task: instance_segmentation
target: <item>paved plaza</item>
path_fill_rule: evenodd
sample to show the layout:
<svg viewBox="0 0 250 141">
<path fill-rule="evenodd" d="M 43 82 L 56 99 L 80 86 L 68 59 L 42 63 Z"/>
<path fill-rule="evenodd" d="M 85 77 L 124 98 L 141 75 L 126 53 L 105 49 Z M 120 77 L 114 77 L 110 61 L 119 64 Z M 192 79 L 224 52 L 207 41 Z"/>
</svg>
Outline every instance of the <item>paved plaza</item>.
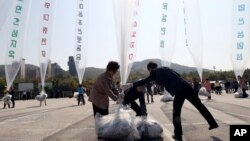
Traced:
<svg viewBox="0 0 250 141">
<path fill-rule="evenodd" d="M 60 98 L 58 99 L 47 99 L 47 106 L 40 107 L 38 101 L 34 100 L 25 100 L 27 101 L 20 100 L 16 101 L 16 108 L 4 109 L 0 109 L 0 125 L 1 129 L 0 136 L 0 141 L 77 141 L 98 141 L 95 131 L 95 126 L 91 102 L 88 102 L 84 105 L 77 106 L 77 102 L 75 98 Z M 229 125 L 240 124 L 250 125 L 250 99 L 234 98 L 234 94 L 228 94 L 224 93 L 221 95 L 212 94 L 212 100 L 209 100 L 205 97 L 200 97 L 203 103 L 214 116 L 220 127 L 214 130 L 208 130 L 208 125 L 205 120 L 197 110 L 186 100 L 183 107 L 182 112 L 183 137 L 185 141 L 229 141 Z M 172 141 L 171 136 L 173 132 L 172 115 L 172 102 L 164 103 L 160 101 L 160 95 L 154 95 L 155 102 L 147 104 L 148 112 L 149 113 L 148 118 L 156 120 L 163 126 L 164 131 L 161 139 L 157 139 L 157 141 Z M 114 102 L 111 101 L 110 109 L 110 113 L 114 113 L 114 112 L 118 105 Z M 4 103 L 0 100 L 0 106 Z"/>
</svg>

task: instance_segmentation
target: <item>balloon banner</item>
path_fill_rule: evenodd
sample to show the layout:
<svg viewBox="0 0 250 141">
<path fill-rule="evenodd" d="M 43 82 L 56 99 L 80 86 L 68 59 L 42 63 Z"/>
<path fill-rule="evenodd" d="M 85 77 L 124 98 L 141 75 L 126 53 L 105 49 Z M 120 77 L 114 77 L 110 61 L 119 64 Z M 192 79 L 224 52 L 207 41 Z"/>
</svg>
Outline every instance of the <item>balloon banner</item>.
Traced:
<svg viewBox="0 0 250 141">
<path fill-rule="evenodd" d="M 0 16 L 0 32 L 2 28 L 2 27 L 4 24 L 6 20 L 10 14 L 9 13 L 12 8 L 13 5 L 14 7 L 13 2 L 15 0 L 0 0 L 0 11 L 1 9 Z"/>
<path fill-rule="evenodd" d="M 79 83 L 81 84 L 82 82 L 85 70 L 85 68 L 87 61 L 87 55 L 88 37 L 88 24 L 89 4 L 89 0 L 77 0 L 76 19 L 76 32 L 75 30 L 76 35 L 75 42 L 76 40 L 75 51 L 75 55 L 74 59 L 75 65 L 77 71 Z"/>
<path fill-rule="evenodd" d="M 244 72 L 247 67 L 249 61 L 250 51 L 250 13 L 250 1 L 248 0 L 234 0 L 233 3 L 233 12 L 232 29 L 231 58 L 234 71 L 236 77 L 236 79 L 238 75 L 242 76 Z"/>
<path fill-rule="evenodd" d="M 136 50 L 138 33 L 139 17 L 140 0 L 113 0 L 114 8 L 114 13 L 116 29 L 117 44 L 118 48 L 120 64 L 121 65 L 120 70 L 121 81 L 122 85 L 126 84 L 127 79 L 133 64 L 134 59 L 136 54 Z"/>
<path fill-rule="evenodd" d="M 24 45 L 25 35 L 26 37 L 26 31 L 27 19 L 30 7 L 30 3 L 31 4 L 29 0 L 13 0 L 13 5 L 9 13 L 11 13 L 10 14 L 6 21 L 6 31 L 5 29 L 6 34 L 5 35 L 10 37 L 7 43 L 6 48 L 7 46 L 7 51 L 5 57 L 5 72 L 6 76 L 7 88 L 9 90 L 19 70 L 22 58 L 22 49 Z"/>
<path fill-rule="evenodd" d="M 39 46 L 39 56 L 41 80 L 42 85 L 42 89 L 44 88 L 46 72 L 47 71 L 47 67 L 50 57 L 50 55 L 52 43 L 53 26 L 55 13 L 56 5 L 56 1 L 58 0 L 40 0 L 40 8 L 41 6 L 40 13 L 40 22 L 39 33 L 40 35 L 38 40 Z"/>
<path fill-rule="evenodd" d="M 186 39 L 186 46 L 188 49 L 193 59 L 197 69 L 199 76 L 202 82 L 202 78 L 203 52 L 203 41 L 201 25 L 200 19 L 199 2 L 198 0 L 189 0 L 185 2 L 184 1 L 186 0 L 183 0 L 183 4 L 184 20 L 185 31 Z"/>
<path fill-rule="evenodd" d="M 177 29 L 177 20 L 179 8 L 179 0 L 162 0 L 161 5 L 161 18 L 160 37 L 160 52 L 162 64 L 162 66 L 166 66 L 170 67 L 172 60 L 173 55 L 175 46 Z"/>
</svg>

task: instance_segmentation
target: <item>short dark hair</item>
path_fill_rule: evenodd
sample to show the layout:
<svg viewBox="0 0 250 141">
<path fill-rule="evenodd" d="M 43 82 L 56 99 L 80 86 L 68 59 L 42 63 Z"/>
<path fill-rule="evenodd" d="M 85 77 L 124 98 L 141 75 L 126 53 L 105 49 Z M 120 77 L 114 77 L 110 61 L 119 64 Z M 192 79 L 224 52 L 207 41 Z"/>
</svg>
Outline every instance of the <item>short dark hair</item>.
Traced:
<svg viewBox="0 0 250 141">
<path fill-rule="evenodd" d="M 110 61 L 107 66 L 106 69 L 109 71 L 117 71 L 120 67 L 118 63 L 119 62 L 111 61 Z"/>
<path fill-rule="evenodd" d="M 150 69 L 155 69 L 159 66 L 157 64 L 153 62 L 149 62 L 147 66 L 148 71 Z"/>
</svg>

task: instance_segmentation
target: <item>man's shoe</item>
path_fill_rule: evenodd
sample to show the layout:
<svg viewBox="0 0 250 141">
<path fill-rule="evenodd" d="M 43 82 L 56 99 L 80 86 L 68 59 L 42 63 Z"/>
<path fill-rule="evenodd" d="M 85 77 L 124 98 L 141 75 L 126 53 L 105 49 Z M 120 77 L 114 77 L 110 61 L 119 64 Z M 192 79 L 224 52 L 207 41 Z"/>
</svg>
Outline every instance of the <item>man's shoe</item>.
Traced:
<svg viewBox="0 0 250 141">
<path fill-rule="evenodd" d="M 220 127 L 217 125 L 213 125 L 208 128 L 210 130 Z"/>
<path fill-rule="evenodd" d="M 183 141 L 181 136 L 172 135 L 172 138 L 176 141 Z"/>
</svg>

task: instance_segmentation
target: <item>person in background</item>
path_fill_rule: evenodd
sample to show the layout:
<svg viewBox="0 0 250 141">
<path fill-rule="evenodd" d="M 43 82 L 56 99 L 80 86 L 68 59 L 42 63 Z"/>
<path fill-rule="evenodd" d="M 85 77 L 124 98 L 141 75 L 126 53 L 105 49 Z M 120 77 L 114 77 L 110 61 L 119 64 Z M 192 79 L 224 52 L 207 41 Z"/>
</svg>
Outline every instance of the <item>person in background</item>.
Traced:
<svg viewBox="0 0 250 141">
<path fill-rule="evenodd" d="M 80 101 L 82 101 L 83 105 L 85 105 L 84 95 L 85 91 L 85 89 L 82 84 L 79 84 L 78 91 L 78 107 L 80 105 Z"/>
<path fill-rule="evenodd" d="M 105 72 L 99 75 L 94 84 L 91 92 L 89 96 L 89 101 L 92 102 L 93 109 L 94 115 L 95 116 L 97 112 L 101 114 L 102 115 L 108 115 L 109 113 L 109 109 L 108 111 L 109 105 L 109 96 L 112 100 L 116 101 L 118 98 L 119 92 L 117 88 L 113 82 L 113 78 L 117 72 L 119 68 L 120 67 L 118 63 L 114 61 L 110 61 L 107 66 Z"/>
<path fill-rule="evenodd" d="M 182 132 L 181 115 L 181 111 L 183 104 L 185 100 L 186 99 L 191 102 L 191 103 L 202 115 L 206 120 L 210 126 L 209 125 L 209 130 L 219 127 L 217 123 L 211 114 L 208 110 L 202 103 L 197 94 L 195 94 L 194 90 L 190 84 L 182 78 L 181 77 L 178 73 L 171 69 L 167 67 L 163 67 L 157 68 L 158 66 L 157 64 L 153 62 L 149 62 L 147 66 L 147 68 L 150 74 L 148 77 L 140 81 L 133 84 L 133 86 L 140 86 L 150 82 L 153 81 L 157 84 L 165 87 L 165 89 L 173 96 L 174 94 L 173 107 L 173 117 L 174 131 L 174 135 L 171 137 L 175 139 L 175 140 L 182 141 Z"/>
<path fill-rule="evenodd" d="M 218 80 L 216 80 L 215 83 L 215 93 L 219 95 L 221 95 L 221 86 Z"/>
<path fill-rule="evenodd" d="M 200 89 L 201 88 L 199 83 L 197 79 L 197 78 L 194 77 L 193 80 L 193 88 L 196 95 L 198 95 L 198 93 Z"/>
<path fill-rule="evenodd" d="M 239 74 L 237 77 L 239 81 L 239 86 L 242 90 L 243 92 L 243 96 L 242 94 L 243 98 L 249 97 L 248 96 L 247 92 L 246 94 L 247 87 L 246 83 L 244 79 L 245 78 L 242 78 Z"/>
<path fill-rule="evenodd" d="M 12 97 L 11 96 L 12 106 L 11 108 L 15 108 L 15 93 L 13 88 L 11 86 L 9 93 Z"/>
<path fill-rule="evenodd" d="M 208 99 L 211 100 L 211 92 L 212 88 L 211 89 L 211 84 L 208 78 L 206 79 L 205 80 L 205 81 L 203 85 L 203 87 L 205 87 L 207 92 L 210 94 L 210 96 L 208 96 Z"/>
<path fill-rule="evenodd" d="M 151 103 L 153 103 L 154 102 L 152 88 L 152 83 L 147 83 L 146 85 L 147 93 L 146 91 L 147 99 L 148 104 L 150 100 L 149 99 L 149 95 L 151 98 Z"/>
</svg>

